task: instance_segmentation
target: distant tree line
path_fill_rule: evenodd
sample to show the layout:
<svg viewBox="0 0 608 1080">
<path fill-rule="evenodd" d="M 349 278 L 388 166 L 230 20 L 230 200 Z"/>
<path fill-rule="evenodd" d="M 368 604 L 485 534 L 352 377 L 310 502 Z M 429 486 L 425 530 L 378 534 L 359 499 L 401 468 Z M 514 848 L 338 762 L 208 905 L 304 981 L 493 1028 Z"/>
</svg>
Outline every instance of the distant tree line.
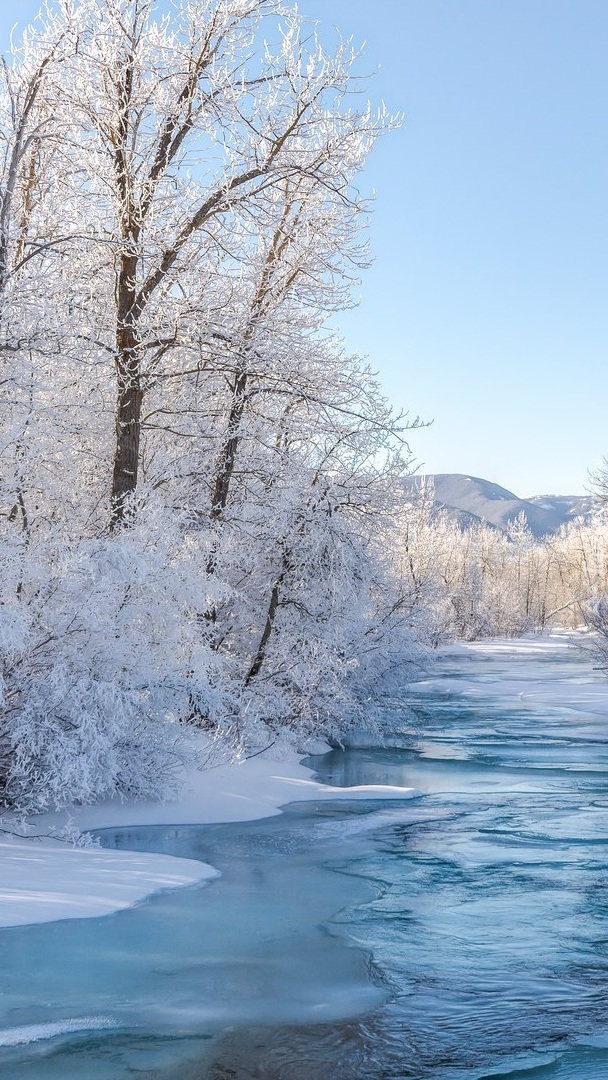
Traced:
<svg viewBox="0 0 608 1080">
<path fill-rule="evenodd" d="M 445 512 L 438 512 L 432 508 L 432 492 L 422 489 L 418 500 L 410 503 L 403 515 L 400 555 L 404 574 L 408 570 L 413 589 L 418 588 L 427 613 L 428 631 L 436 644 L 448 638 L 474 640 L 485 637 L 514 636 L 562 627 L 570 629 L 588 625 L 598 629 L 598 614 L 608 589 L 608 520 L 601 506 L 592 520 L 576 519 L 562 527 L 556 534 L 537 539 L 530 532 L 523 514 L 505 531 L 480 522 L 463 528 Z"/>
</svg>

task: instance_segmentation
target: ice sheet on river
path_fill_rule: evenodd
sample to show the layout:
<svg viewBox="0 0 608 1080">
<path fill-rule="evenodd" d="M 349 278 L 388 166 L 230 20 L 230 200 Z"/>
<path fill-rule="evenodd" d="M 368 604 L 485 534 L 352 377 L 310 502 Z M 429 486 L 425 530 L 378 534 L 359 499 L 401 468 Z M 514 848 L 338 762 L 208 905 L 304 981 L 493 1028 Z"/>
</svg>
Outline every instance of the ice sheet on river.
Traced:
<svg viewBox="0 0 608 1080">
<path fill-rule="evenodd" d="M 562 632 L 550 637 L 532 636 L 516 639 L 494 639 L 471 642 L 452 643 L 443 650 L 442 672 L 439 677 L 430 677 L 415 684 L 416 694 L 455 693 L 469 700 L 482 699 L 490 692 L 496 698 L 522 705 L 544 706 L 572 711 L 580 719 L 581 712 L 600 717 L 608 717 L 608 686 L 603 671 L 591 669 L 587 650 L 592 647 L 592 635 L 583 632 L 573 633 Z M 552 661 L 560 655 L 569 657 L 567 668 L 557 677 Z M 515 658 L 515 678 L 509 672 L 509 658 Z M 547 666 L 547 678 L 542 678 L 542 663 Z M 453 659 L 453 674 L 448 670 Z"/>
<path fill-rule="evenodd" d="M 70 918 L 93 917 L 117 911 L 160 889 L 174 888 L 213 878 L 218 871 L 202 862 L 153 853 L 109 852 L 101 849 L 73 848 L 66 844 L 54 845 L 32 838 L 18 843 L 9 838 L 0 841 L 0 927 Z M 90 807 L 74 808 L 68 814 L 47 814 L 37 817 L 34 832 L 59 832 L 69 819 L 80 831 L 113 826 L 141 825 L 202 824 L 253 820 L 280 813 L 279 806 L 294 802 L 345 799 L 350 801 L 411 798 L 417 792 L 394 785 L 360 785 L 346 790 L 313 782 L 311 771 L 298 763 L 295 754 L 289 762 L 260 757 L 190 775 L 183 800 L 172 803 L 123 803 L 115 801 Z"/>
</svg>

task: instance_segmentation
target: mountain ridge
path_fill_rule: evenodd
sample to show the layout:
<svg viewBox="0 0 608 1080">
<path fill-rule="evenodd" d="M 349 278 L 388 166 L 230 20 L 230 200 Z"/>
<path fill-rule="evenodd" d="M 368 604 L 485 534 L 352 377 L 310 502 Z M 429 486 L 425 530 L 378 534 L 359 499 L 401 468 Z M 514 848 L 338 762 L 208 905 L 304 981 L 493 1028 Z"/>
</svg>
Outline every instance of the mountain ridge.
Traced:
<svg viewBox="0 0 608 1080">
<path fill-rule="evenodd" d="M 444 511 L 464 529 L 475 524 L 484 523 L 506 532 L 520 514 L 524 514 L 529 529 L 536 538 L 554 534 L 566 523 L 580 517 L 588 521 L 596 509 L 596 502 L 592 496 L 542 495 L 522 499 L 507 489 L 490 481 L 466 473 L 413 475 L 404 479 L 405 492 L 414 493 L 432 485 L 433 493 L 432 511 Z"/>
</svg>

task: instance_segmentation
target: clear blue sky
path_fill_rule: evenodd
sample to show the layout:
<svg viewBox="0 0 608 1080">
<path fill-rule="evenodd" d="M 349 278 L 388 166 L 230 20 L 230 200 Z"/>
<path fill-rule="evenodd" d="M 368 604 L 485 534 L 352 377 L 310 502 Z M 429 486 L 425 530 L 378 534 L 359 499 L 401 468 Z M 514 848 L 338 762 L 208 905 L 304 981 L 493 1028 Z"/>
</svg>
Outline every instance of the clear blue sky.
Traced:
<svg viewBox="0 0 608 1080">
<path fill-rule="evenodd" d="M 368 353 L 394 403 L 435 421 L 430 428 L 411 437 L 412 448 L 426 471 L 471 473 L 498 482 L 522 495 L 584 492 L 588 472 L 608 450 L 608 3 L 604 0 L 301 0 L 301 9 L 367 40 L 368 67 L 380 67 L 373 92 L 407 115 L 402 130 L 379 145 L 365 177 L 378 194 L 370 241 L 377 260 L 361 285 L 361 307 L 342 322 L 350 346 Z"/>
<path fill-rule="evenodd" d="M 375 262 L 360 285 L 360 307 L 339 320 L 350 349 L 367 354 L 394 405 L 433 421 L 431 428 L 412 434 L 411 447 L 425 472 L 470 472 L 501 484 L 521 495 L 582 493 L 588 484 L 587 472 L 608 452 L 608 80 L 608 3 L 604 0 L 299 0 L 301 13 L 368 42 L 362 70 L 379 70 L 369 87 L 371 96 L 406 114 L 403 129 L 380 142 L 361 183 L 378 197 L 369 236 Z M 6 42 L 18 7 L 0 0 L 0 39 Z M 39 4 L 22 0 L 17 17 L 27 20 Z"/>
</svg>

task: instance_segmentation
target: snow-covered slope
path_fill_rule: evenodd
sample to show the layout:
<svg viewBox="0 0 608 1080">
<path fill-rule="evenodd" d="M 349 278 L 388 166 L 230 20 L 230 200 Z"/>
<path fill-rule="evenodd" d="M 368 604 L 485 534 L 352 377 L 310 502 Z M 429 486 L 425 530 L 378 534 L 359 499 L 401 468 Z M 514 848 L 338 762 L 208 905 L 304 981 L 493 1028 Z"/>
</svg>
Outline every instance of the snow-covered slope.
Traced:
<svg viewBox="0 0 608 1080">
<path fill-rule="evenodd" d="M 434 505 L 439 509 L 447 510 L 462 527 L 481 521 L 504 530 L 523 512 L 532 533 L 538 537 L 554 533 L 566 522 L 580 516 L 587 517 L 593 512 L 594 500 L 589 496 L 539 496 L 523 499 L 504 488 L 487 480 L 462 474 L 432 474 L 425 476 L 409 477 L 405 482 L 406 490 L 413 490 L 426 483 L 432 484 L 434 488 Z"/>
</svg>

